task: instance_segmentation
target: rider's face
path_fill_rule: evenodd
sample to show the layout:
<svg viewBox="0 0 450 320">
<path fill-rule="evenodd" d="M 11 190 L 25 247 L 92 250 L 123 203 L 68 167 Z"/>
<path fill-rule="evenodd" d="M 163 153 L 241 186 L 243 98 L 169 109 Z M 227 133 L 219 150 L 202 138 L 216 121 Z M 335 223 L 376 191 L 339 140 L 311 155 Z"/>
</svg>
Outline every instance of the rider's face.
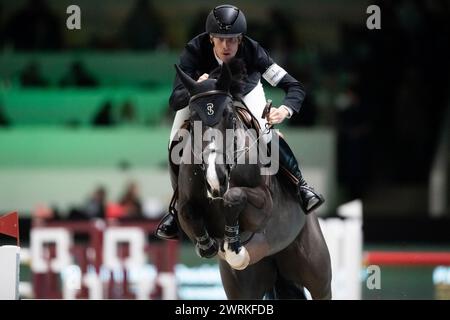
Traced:
<svg viewBox="0 0 450 320">
<path fill-rule="evenodd" d="M 213 48 L 215 53 L 219 59 L 226 63 L 227 63 L 236 55 L 241 39 L 240 37 L 227 38 L 215 37 L 211 37 L 211 40 L 213 44 Z"/>
</svg>

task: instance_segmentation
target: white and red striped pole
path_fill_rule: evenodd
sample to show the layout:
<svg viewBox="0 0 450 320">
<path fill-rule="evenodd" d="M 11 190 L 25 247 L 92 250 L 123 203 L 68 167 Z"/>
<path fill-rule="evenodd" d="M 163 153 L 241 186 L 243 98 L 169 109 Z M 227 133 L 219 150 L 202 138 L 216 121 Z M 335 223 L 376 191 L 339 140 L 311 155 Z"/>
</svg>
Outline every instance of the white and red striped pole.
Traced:
<svg viewBox="0 0 450 320">
<path fill-rule="evenodd" d="M 430 252 L 410 251 L 406 252 L 400 251 L 371 251 L 365 253 L 364 261 L 363 261 L 365 265 L 369 265 L 374 264 L 379 265 L 402 266 L 436 266 L 441 265 L 450 266 L 450 252 Z"/>
<path fill-rule="evenodd" d="M 20 258 L 19 235 L 19 229 L 18 216 L 17 212 L 13 212 L 0 217 L 0 234 L 4 234 L 8 236 L 16 238 L 17 242 L 17 246 L 11 245 L 2 245 L 0 242 L 0 300 L 10 300 L 19 299 L 19 274 Z"/>
</svg>

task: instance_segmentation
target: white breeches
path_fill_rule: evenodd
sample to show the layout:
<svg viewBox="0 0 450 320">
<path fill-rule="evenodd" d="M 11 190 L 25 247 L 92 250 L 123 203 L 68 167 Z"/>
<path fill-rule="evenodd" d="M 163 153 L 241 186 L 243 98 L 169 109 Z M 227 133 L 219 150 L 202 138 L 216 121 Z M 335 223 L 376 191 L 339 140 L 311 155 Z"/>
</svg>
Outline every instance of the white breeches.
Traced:
<svg viewBox="0 0 450 320">
<path fill-rule="evenodd" d="M 264 108 L 266 104 L 266 99 L 263 87 L 260 81 L 259 81 L 256 87 L 246 95 L 243 97 L 243 101 L 260 124 L 261 130 L 265 131 L 265 126 L 267 122 L 265 118 L 263 119 L 261 118 Z M 177 132 L 185 121 L 189 118 L 189 108 L 187 105 L 186 107 L 177 111 L 174 120 L 170 136 L 169 147 Z M 270 132 L 263 135 L 262 138 L 267 144 L 271 140 L 272 136 L 271 130 Z"/>
</svg>

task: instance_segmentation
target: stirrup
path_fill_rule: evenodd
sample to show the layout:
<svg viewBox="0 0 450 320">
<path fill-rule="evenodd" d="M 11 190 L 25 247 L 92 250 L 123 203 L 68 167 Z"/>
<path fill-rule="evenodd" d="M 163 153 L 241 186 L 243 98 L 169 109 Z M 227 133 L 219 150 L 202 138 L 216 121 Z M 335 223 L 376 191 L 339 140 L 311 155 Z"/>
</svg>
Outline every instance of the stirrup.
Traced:
<svg viewBox="0 0 450 320">
<path fill-rule="evenodd" d="M 308 214 L 315 210 L 322 205 L 325 201 L 324 197 L 320 194 L 318 193 L 312 188 L 308 186 L 300 186 L 299 189 L 299 197 L 302 208 L 304 210 L 305 214 Z M 303 198 L 303 193 L 301 189 L 303 189 L 313 194 L 314 196 L 315 197 L 309 199 L 308 204 L 312 201 L 317 201 L 311 205 L 307 208 Z"/>
<path fill-rule="evenodd" d="M 164 216 L 159 223 L 155 232 L 155 236 L 163 240 L 175 240 L 179 239 L 178 232 L 178 226 L 176 220 L 176 216 L 172 213 L 170 212 Z M 169 222 L 170 218 L 172 220 Z"/>
<path fill-rule="evenodd" d="M 177 221 L 177 211 L 175 205 L 177 199 L 178 191 L 178 185 L 174 192 L 171 200 L 169 206 L 169 212 L 162 218 L 157 227 L 154 233 L 154 235 L 160 239 L 165 240 L 179 240 L 178 232 L 179 234 L 179 229 Z M 167 221 L 171 219 L 171 223 Z"/>
</svg>

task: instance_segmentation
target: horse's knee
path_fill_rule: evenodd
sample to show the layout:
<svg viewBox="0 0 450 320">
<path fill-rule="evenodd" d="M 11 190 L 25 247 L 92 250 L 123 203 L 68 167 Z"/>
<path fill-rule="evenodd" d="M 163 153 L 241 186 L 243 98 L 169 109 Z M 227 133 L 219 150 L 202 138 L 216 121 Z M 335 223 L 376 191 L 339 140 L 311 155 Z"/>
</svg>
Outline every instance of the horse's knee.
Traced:
<svg viewBox="0 0 450 320">
<path fill-rule="evenodd" d="M 178 211 L 178 212 L 181 217 L 183 217 L 183 219 L 187 221 L 191 221 L 195 219 L 194 218 L 193 213 L 189 210 L 185 210 L 187 209 L 183 208 Z"/>
<path fill-rule="evenodd" d="M 247 195 L 246 194 L 241 188 L 235 187 L 234 188 L 230 188 L 225 194 L 223 198 L 224 198 L 224 204 L 227 206 L 235 206 L 240 205 L 246 203 L 247 199 Z"/>
<path fill-rule="evenodd" d="M 180 216 L 182 216 L 184 220 L 188 221 L 190 223 L 194 223 L 194 222 L 199 220 L 200 218 L 199 213 L 189 204 L 185 204 L 184 206 L 180 207 L 179 211 L 178 211 Z"/>
</svg>

